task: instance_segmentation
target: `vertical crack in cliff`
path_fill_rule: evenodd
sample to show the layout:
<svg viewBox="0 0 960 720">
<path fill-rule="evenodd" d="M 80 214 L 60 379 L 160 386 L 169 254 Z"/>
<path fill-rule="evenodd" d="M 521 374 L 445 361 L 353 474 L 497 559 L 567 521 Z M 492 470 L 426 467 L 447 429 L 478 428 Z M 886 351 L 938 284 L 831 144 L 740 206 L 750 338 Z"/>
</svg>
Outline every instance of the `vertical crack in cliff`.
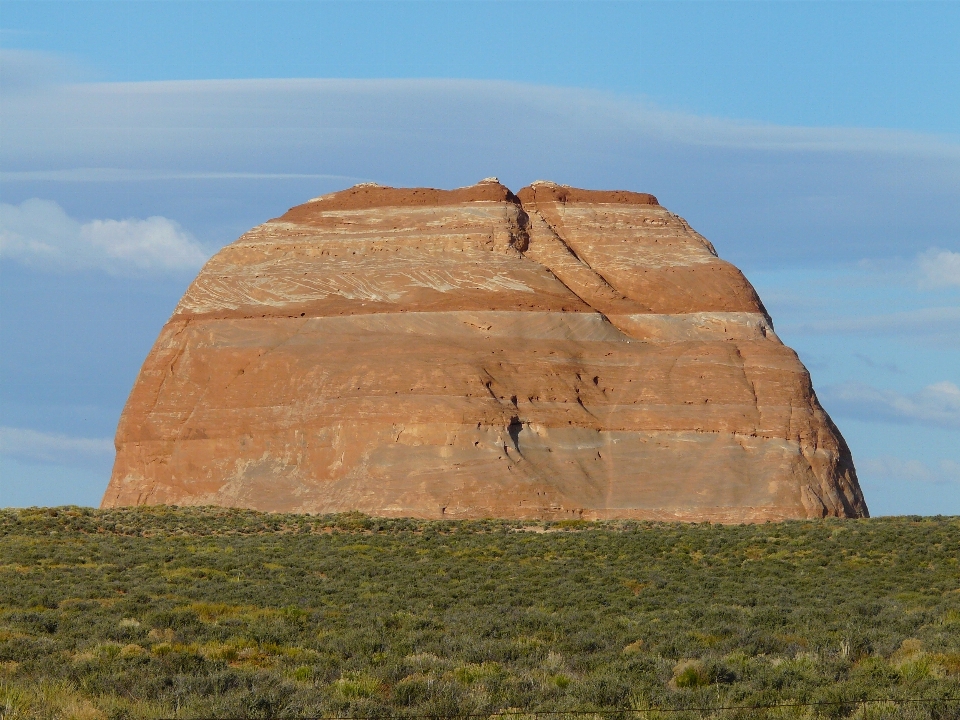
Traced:
<svg viewBox="0 0 960 720">
<path fill-rule="evenodd" d="M 738 344 L 734 341 L 733 345 L 735 354 L 739 362 L 739 368 L 743 374 L 745 380 L 749 386 L 754 404 L 758 407 L 758 414 L 759 412 L 759 400 L 757 395 L 755 382 L 746 371 L 746 361 L 742 353 Z"/>
<path fill-rule="evenodd" d="M 739 362 L 739 367 L 750 390 L 753 399 L 753 403 L 757 413 L 757 419 L 753 434 L 755 436 L 759 435 L 760 431 L 763 426 L 763 412 L 757 392 L 756 382 L 750 375 L 747 370 L 746 361 L 737 342 L 733 343 L 735 355 Z"/>
<path fill-rule="evenodd" d="M 169 362 L 161 378 L 151 407 L 147 414 L 153 413 L 158 405 L 163 389 L 168 378 L 174 373 L 174 369 L 176 365 L 185 352 L 188 346 L 186 343 L 181 343 L 174 356 Z M 176 332 L 171 340 L 176 340 L 186 330 L 192 320 L 188 317 Z"/>
<path fill-rule="evenodd" d="M 517 453 L 522 457 L 524 457 L 519 445 L 519 435 L 523 428 L 523 424 L 518 416 L 513 416 L 510 421 L 507 430 L 509 436 Z"/>
</svg>

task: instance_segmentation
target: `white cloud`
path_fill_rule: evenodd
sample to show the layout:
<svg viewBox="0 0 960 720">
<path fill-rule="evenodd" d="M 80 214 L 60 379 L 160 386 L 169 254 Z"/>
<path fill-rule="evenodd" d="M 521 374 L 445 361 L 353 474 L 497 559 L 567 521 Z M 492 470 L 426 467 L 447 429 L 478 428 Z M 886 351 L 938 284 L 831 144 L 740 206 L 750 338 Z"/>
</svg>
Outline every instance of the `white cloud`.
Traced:
<svg viewBox="0 0 960 720">
<path fill-rule="evenodd" d="M 167 218 L 156 216 L 145 219 L 98 220 L 82 223 L 72 218 L 54 201 L 33 198 L 18 205 L 0 204 L 0 258 L 9 259 L 45 269 L 66 270 L 98 268 L 114 274 L 196 271 L 210 255 L 175 222 Z"/>
<path fill-rule="evenodd" d="M 929 308 L 879 315 L 869 315 L 836 319 L 804 324 L 787 328 L 792 332 L 817 335 L 826 334 L 908 335 L 939 335 L 944 337 L 960 335 L 960 307 L 948 307 Z"/>
<path fill-rule="evenodd" d="M 915 255 L 913 262 L 905 262 L 903 257 L 896 256 L 864 259 L 857 264 L 859 272 L 844 280 L 872 287 L 896 285 L 914 288 L 924 291 L 950 290 L 960 286 L 960 253 L 937 247 L 931 247 Z"/>
<path fill-rule="evenodd" d="M 204 262 L 206 255 L 199 247 L 174 221 L 158 216 L 141 220 L 95 220 L 80 226 L 80 238 L 112 261 L 116 261 L 142 270 L 196 268 Z"/>
<path fill-rule="evenodd" d="M 819 395 L 832 414 L 845 415 L 867 421 L 883 421 L 901 423 L 916 423 L 945 428 L 960 428 L 960 388 L 952 382 L 944 381 L 926 387 L 914 394 L 902 394 L 894 391 L 877 389 L 861 383 L 849 383 L 826 387 Z"/>
<path fill-rule="evenodd" d="M 80 465 L 95 461 L 109 460 L 115 451 L 113 441 L 108 438 L 78 438 L 60 434 L 48 433 L 27 429 L 0 426 L 0 455 L 28 461 L 69 465 Z"/>
<path fill-rule="evenodd" d="M 907 460 L 891 457 L 878 457 L 857 461 L 858 472 L 862 478 L 874 478 L 897 482 L 911 482 L 941 484 L 950 483 L 960 483 L 960 463 L 950 460 L 941 460 L 931 466 L 919 460 Z"/>
<path fill-rule="evenodd" d="M 921 286 L 937 288 L 941 287 L 960 286 L 960 252 L 954 252 L 933 248 L 919 255 L 917 261 L 921 276 Z"/>
</svg>

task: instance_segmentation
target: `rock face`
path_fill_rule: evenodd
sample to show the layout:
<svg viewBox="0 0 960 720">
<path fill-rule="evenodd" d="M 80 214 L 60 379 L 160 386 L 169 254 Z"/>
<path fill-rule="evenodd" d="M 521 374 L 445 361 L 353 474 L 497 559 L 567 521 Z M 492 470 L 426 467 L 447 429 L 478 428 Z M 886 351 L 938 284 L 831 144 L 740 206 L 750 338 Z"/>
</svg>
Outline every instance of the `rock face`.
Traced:
<svg viewBox="0 0 960 720">
<path fill-rule="evenodd" d="M 276 511 L 326 512 L 356 510 L 376 515 L 467 518 L 638 518 L 733 522 L 867 514 L 849 450 L 813 392 L 810 377 L 794 352 L 781 343 L 757 294 L 737 268 L 718 258 L 712 245 L 648 194 L 580 190 L 541 181 L 514 194 L 493 179 L 459 190 L 397 189 L 366 184 L 310 201 L 250 231 L 210 260 L 185 294 L 146 360 L 119 422 L 116 463 L 102 506 L 149 504 L 213 504 Z"/>
</svg>

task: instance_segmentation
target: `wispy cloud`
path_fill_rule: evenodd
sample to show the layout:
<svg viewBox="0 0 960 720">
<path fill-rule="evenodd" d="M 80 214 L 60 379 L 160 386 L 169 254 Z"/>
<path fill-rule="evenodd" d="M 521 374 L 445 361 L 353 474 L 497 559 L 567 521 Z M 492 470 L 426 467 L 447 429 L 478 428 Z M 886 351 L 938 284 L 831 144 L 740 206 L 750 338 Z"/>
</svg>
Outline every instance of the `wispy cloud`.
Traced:
<svg viewBox="0 0 960 720">
<path fill-rule="evenodd" d="M 785 126 L 667 111 L 642 97 L 618 95 L 595 90 L 534 85 L 502 81 L 461 80 L 249 79 L 70 84 L 49 87 L 45 95 L 17 98 L 1 111 L 10 133 L 6 157 L 43 157 L 43 148 L 25 146 L 24 139 L 50 136 L 54 128 L 63 131 L 56 144 L 75 157 L 82 148 L 75 144 L 83 139 L 116 157 L 123 147 L 109 147 L 112 143 L 149 150 L 161 146 L 172 150 L 186 138 L 210 140 L 211 146 L 198 148 L 204 156 L 220 155 L 229 148 L 246 150 L 254 136 L 269 149 L 291 150 L 293 140 L 309 151 L 328 146 L 333 139 L 350 143 L 371 138 L 412 141 L 421 147 L 437 142 L 475 147 L 517 138 L 542 146 L 535 136 L 537 130 L 547 142 L 561 141 L 566 133 L 577 133 L 589 151 L 615 137 L 632 147 L 641 140 L 705 147 L 773 152 L 878 154 L 888 156 L 923 156 L 955 162 L 960 159 L 959 138 L 885 129 Z M 55 119 L 68 107 L 75 118 L 70 124 Z"/>
<path fill-rule="evenodd" d="M 918 460 L 906 460 L 893 457 L 885 456 L 861 460 L 857 462 L 858 471 L 861 477 L 901 483 L 906 482 L 939 484 L 952 483 L 960 483 L 960 463 L 950 460 L 941 460 L 931 465 Z"/>
<path fill-rule="evenodd" d="M 917 262 L 921 277 L 921 286 L 935 288 L 955 286 L 960 287 L 960 252 L 952 252 L 948 250 L 933 248 L 919 255 Z"/>
<path fill-rule="evenodd" d="M 0 455 L 6 456 L 28 461 L 69 465 L 86 464 L 92 461 L 107 461 L 115 451 L 113 441 L 108 438 L 81 438 L 26 429 L 0 426 Z"/>
<path fill-rule="evenodd" d="M 832 414 L 851 417 L 862 420 L 911 424 L 915 423 L 950 429 L 960 428 L 960 388 L 952 382 L 945 381 L 930 385 L 913 394 L 903 394 L 889 390 L 883 390 L 859 383 L 849 383 L 824 387 L 819 393 L 821 398 Z"/>
<path fill-rule="evenodd" d="M 896 130 L 861 128 L 786 126 L 692 115 L 661 110 L 649 103 L 643 103 L 637 109 L 642 116 L 644 126 L 661 137 L 684 143 L 750 150 L 786 152 L 849 153 L 879 153 L 891 155 L 933 155 L 960 159 L 960 146 L 956 138 Z"/>
<path fill-rule="evenodd" d="M 886 362 L 879 362 L 868 356 L 862 353 L 854 353 L 854 357 L 861 361 L 866 367 L 873 369 L 878 369 L 893 373 L 903 374 L 903 370 L 897 364 Z"/>
<path fill-rule="evenodd" d="M 950 291 L 960 286 L 960 253 L 938 247 L 929 247 L 910 258 L 893 256 L 882 258 L 863 259 L 857 265 L 856 269 L 848 273 L 847 281 L 855 283 L 860 286 L 881 286 L 888 287 L 892 285 L 911 288 L 924 292 Z"/>
<path fill-rule="evenodd" d="M 357 184 L 371 179 L 351 176 L 316 173 L 275 173 L 253 172 L 191 172 L 143 170 L 123 168 L 74 168 L 61 170 L 0 171 L 0 182 L 146 182 L 161 180 L 275 180 L 308 179 L 341 181 L 346 184 Z"/>
<path fill-rule="evenodd" d="M 76 58 L 67 58 L 60 54 L 17 49 L 0 49 L 0 90 L 6 98 L 16 94 L 33 92 L 51 85 L 78 80 L 84 74 L 84 63 Z M 0 28 L 0 37 L 15 35 L 16 31 Z"/>
<path fill-rule="evenodd" d="M 818 321 L 790 327 L 789 331 L 805 334 L 855 334 L 878 335 L 917 335 L 960 336 L 960 307 L 948 307 L 929 308 L 879 315 L 870 315 Z"/>
<path fill-rule="evenodd" d="M 82 223 L 72 218 L 55 202 L 33 198 L 18 205 L 0 204 L 0 257 L 44 269 L 61 271 L 97 268 L 116 274 L 196 271 L 210 255 L 173 220 L 157 216 L 144 219 L 98 220 Z"/>
</svg>

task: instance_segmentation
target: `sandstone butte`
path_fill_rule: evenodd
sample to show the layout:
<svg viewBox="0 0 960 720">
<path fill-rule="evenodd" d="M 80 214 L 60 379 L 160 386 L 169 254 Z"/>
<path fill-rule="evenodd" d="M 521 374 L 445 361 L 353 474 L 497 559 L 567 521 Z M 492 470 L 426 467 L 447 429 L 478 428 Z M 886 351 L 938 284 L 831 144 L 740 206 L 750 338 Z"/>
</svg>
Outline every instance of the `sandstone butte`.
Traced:
<svg viewBox="0 0 960 720">
<path fill-rule="evenodd" d="M 779 340 L 756 291 L 737 268 L 719 258 L 711 243 L 646 193 L 583 190 L 541 181 L 515 194 L 492 178 L 452 191 L 361 185 L 309 201 L 243 235 L 212 257 L 186 292 L 142 367 L 118 425 L 114 471 L 101 505 L 214 505 L 313 513 L 355 510 L 374 515 L 437 518 L 621 518 L 729 522 L 868 515 L 848 447 L 817 399 L 808 373 L 794 352 Z"/>
</svg>

